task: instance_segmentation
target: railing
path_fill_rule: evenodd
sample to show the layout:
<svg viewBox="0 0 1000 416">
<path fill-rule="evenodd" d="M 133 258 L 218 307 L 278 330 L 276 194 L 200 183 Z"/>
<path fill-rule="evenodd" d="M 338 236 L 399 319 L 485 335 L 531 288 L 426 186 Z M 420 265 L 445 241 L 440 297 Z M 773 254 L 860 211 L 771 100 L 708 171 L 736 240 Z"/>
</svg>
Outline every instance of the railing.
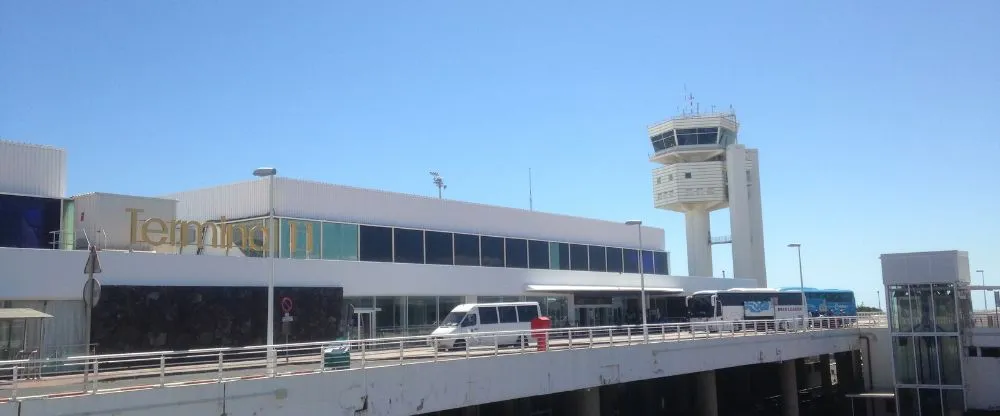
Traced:
<svg viewBox="0 0 1000 416">
<path fill-rule="evenodd" d="M 335 341 L 274 345 L 277 359 L 272 371 L 267 365 L 267 346 L 261 346 L 83 356 L 41 360 L 46 370 L 42 375 L 31 370 L 39 367 L 39 360 L 20 360 L 0 361 L 0 390 L 6 390 L 6 395 L 0 394 L 0 402 L 27 398 L 52 397 L 170 387 L 213 382 L 217 383 L 256 378 L 328 372 L 515 354 L 541 353 L 574 349 L 588 349 L 695 340 L 795 333 L 871 326 L 874 321 L 857 317 L 825 317 L 774 320 L 722 321 L 654 324 L 643 326 L 579 327 L 537 330 Z"/>
</svg>

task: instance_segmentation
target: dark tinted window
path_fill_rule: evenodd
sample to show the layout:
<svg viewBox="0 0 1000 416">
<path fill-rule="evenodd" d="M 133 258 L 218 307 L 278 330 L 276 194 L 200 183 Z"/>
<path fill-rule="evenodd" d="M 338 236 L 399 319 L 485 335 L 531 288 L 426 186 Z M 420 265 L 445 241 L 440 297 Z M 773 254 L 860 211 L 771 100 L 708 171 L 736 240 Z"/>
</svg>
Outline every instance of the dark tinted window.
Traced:
<svg viewBox="0 0 1000 416">
<path fill-rule="evenodd" d="M 425 231 L 425 240 L 426 263 L 433 264 L 449 265 L 454 264 L 453 251 L 453 239 L 451 233 Z"/>
<path fill-rule="evenodd" d="M 481 238 L 481 250 L 482 266 L 493 267 L 504 267 L 504 238 L 483 236 Z"/>
<path fill-rule="evenodd" d="M 461 234 L 454 234 L 455 256 L 455 265 L 480 266 L 480 257 L 479 236 L 475 235 Z"/>
<path fill-rule="evenodd" d="M 423 231 L 407 229 L 395 228 L 394 233 L 395 257 L 394 261 L 402 263 L 424 263 L 423 240 Z"/>
<path fill-rule="evenodd" d="M 587 246 L 584 245 L 570 244 L 570 270 L 580 270 L 584 271 L 588 270 Z"/>
<path fill-rule="evenodd" d="M 779 305 L 802 305 L 802 297 L 801 293 L 795 292 L 782 292 L 777 295 Z"/>
<path fill-rule="evenodd" d="M 481 324 L 495 324 L 499 322 L 499 320 L 496 307 L 479 307 L 479 316 Z"/>
<path fill-rule="evenodd" d="M 623 271 L 626 273 L 638 273 L 638 251 L 633 249 L 623 249 Z"/>
<path fill-rule="evenodd" d="M 515 306 L 498 306 L 499 312 L 500 323 L 518 323 L 517 312 Z"/>
<path fill-rule="evenodd" d="M 0 195 L 0 247 L 35 248 L 53 248 L 52 242 L 55 236 L 51 233 L 60 229 L 61 200 L 55 199 L 9 195 Z M 120 214 L 125 222 L 129 213 L 122 211 Z M 94 230 L 89 230 L 91 241 L 96 238 L 93 234 Z M 83 232 L 78 229 L 77 233 L 82 237 Z M 72 238 L 70 234 L 63 238 Z"/>
<path fill-rule="evenodd" d="M 518 318 L 519 322 L 529 322 L 534 318 L 538 317 L 538 308 L 533 305 L 523 305 L 517 307 Z"/>
<path fill-rule="evenodd" d="M 660 275 L 669 275 L 669 271 L 668 256 L 666 252 L 658 251 L 653 253 L 654 261 L 654 273 Z"/>
<path fill-rule="evenodd" d="M 550 268 L 549 243 L 544 241 L 529 240 L 528 244 L 529 256 L 529 267 L 533 269 L 546 269 Z"/>
<path fill-rule="evenodd" d="M 588 250 L 589 252 L 589 270 L 594 271 L 600 271 L 602 272 L 607 270 L 605 246 L 589 246 Z"/>
<path fill-rule="evenodd" d="M 366 261 L 392 262 L 392 237 L 393 233 L 391 228 L 385 227 L 369 226 L 361 225 L 359 231 L 359 244 L 360 260 Z"/>
<path fill-rule="evenodd" d="M 570 251 L 569 244 L 565 243 L 558 243 L 559 260 L 558 269 L 563 270 L 570 270 Z"/>
<path fill-rule="evenodd" d="M 654 273 L 654 260 L 652 251 L 643 251 L 642 260 L 643 260 L 642 265 L 642 272 L 647 273 Z"/>
<path fill-rule="evenodd" d="M 620 248 L 608 247 L 606 253 L 607 267 L 607 271 L 612 272 L 619 272 L 619 273 L 623 271 L 622 256 L 622 249 Z"/>
<path fill-rule="evenodd" d="M 528 266 L 527 241 L 522 239 L 515 239 L 507 238 L 505 247 L 506 259 L 506 267 L 517 268 L 527 268 Z"/>
</svg>

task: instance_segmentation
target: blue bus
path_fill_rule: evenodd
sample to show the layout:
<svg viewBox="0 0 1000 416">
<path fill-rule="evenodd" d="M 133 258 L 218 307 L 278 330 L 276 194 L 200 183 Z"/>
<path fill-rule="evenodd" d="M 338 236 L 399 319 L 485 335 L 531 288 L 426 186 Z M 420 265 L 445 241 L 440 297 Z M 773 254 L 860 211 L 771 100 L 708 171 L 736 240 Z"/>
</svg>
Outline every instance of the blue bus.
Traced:
<svg viewBox="0 0 1000 416">
<path fill-rule="evenodd" d="M 842 289 L 827 289 L 789 287 L 778 289 L 781 291 L 792 291 L 799 292 L 801 289 L 805 293 L 809 316 L 812 317 L 853 317 L 857 315 L 857 307 L 853 291 Z"/>
</svg>

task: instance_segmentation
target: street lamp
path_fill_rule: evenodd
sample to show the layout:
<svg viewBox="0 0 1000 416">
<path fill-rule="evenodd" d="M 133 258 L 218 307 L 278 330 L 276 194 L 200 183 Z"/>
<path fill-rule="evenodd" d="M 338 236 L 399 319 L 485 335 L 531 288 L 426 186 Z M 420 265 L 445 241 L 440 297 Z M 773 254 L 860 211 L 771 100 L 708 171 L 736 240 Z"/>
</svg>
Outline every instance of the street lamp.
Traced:
<svg viewBox="0 0 1000 416">
<path fill-rule="evenodd" d="M 267 346 L 267 371 L 269 376 L 273 376 L 275 371 L 276 363 L 276 356 L 274 348 L 274 309 L 275 297 L 274 290 L 276 246 L 277 227 L 274 220 L 275 216 L 274 205 L 274 179 L 277 173 L 276 168 L 263 167 L 254 170 L 252 175 L 263 178 L 268 178 L 269 199 L 268 220 L 267 232 L 266 233 L 270 255 L 270 271 L 268 283 L 267 326 L 266 338 Z"/>
<path fill-rule="evenodd" d="M 988 310 L 987 303 L 987 291 L 985 288 L 986 285 L 985 280 L 985 275 L 984 270 L 980 269 L 975 272 L 980 273 L 983 287 L 984 286 L 983 292 L 984 302 L 984 311 Z"/>
<path fill-rule="evenodd" d="M 787 247 L 792 248 L 796 248 L 798 256 L 798 260 L 800 283 L 800 288 L 802 300 L 803 305 L 805 314 L 808 314 L 808 306 L 805 295 L 804 290 L 804 281 L 802 268 L 801 249 L 801 244 L 797 243 L 792 243 L 787 245 Z"/>
<path fill-rule="evenodd" d="M 629 220 L 624 224 L 631 226 L 637 226 L 638 232 L 639 248 L 638 257 L 640 280 L 641 311 L 643 330 L 643 335 L 644 343 L 648 343 L 647 311 L 645 285 L 643 265 L 643 248 L 641 228 L 642 224 L 642 220 Z"/>
</svg>

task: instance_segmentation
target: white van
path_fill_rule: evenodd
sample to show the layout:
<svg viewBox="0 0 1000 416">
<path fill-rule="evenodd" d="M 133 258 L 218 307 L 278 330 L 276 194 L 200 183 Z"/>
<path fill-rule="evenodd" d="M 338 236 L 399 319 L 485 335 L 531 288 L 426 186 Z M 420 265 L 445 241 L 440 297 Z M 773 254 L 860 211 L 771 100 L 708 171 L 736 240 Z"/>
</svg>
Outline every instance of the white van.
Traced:
<svg viewBox="0 0 1000 416">
<path fill-rule="evenodd" d="M 528 345 L 533 340 L 526 332 L 531 329 L 531 321 L 540 315 L 540 308 L 538 302 L 506 302 L 501 303 L 463 304 L 455 307 L 432 333 L 432 347 L 439 349 L 463 349 L 469 346 L 491 346 L 495 343 L 501 345 Z M 494 340 L 495 336 L 478 336 L 482 333 L 501 332 L 504 331 L 525 331 L 525 333 L 500 335 Z"/>
</svg>

